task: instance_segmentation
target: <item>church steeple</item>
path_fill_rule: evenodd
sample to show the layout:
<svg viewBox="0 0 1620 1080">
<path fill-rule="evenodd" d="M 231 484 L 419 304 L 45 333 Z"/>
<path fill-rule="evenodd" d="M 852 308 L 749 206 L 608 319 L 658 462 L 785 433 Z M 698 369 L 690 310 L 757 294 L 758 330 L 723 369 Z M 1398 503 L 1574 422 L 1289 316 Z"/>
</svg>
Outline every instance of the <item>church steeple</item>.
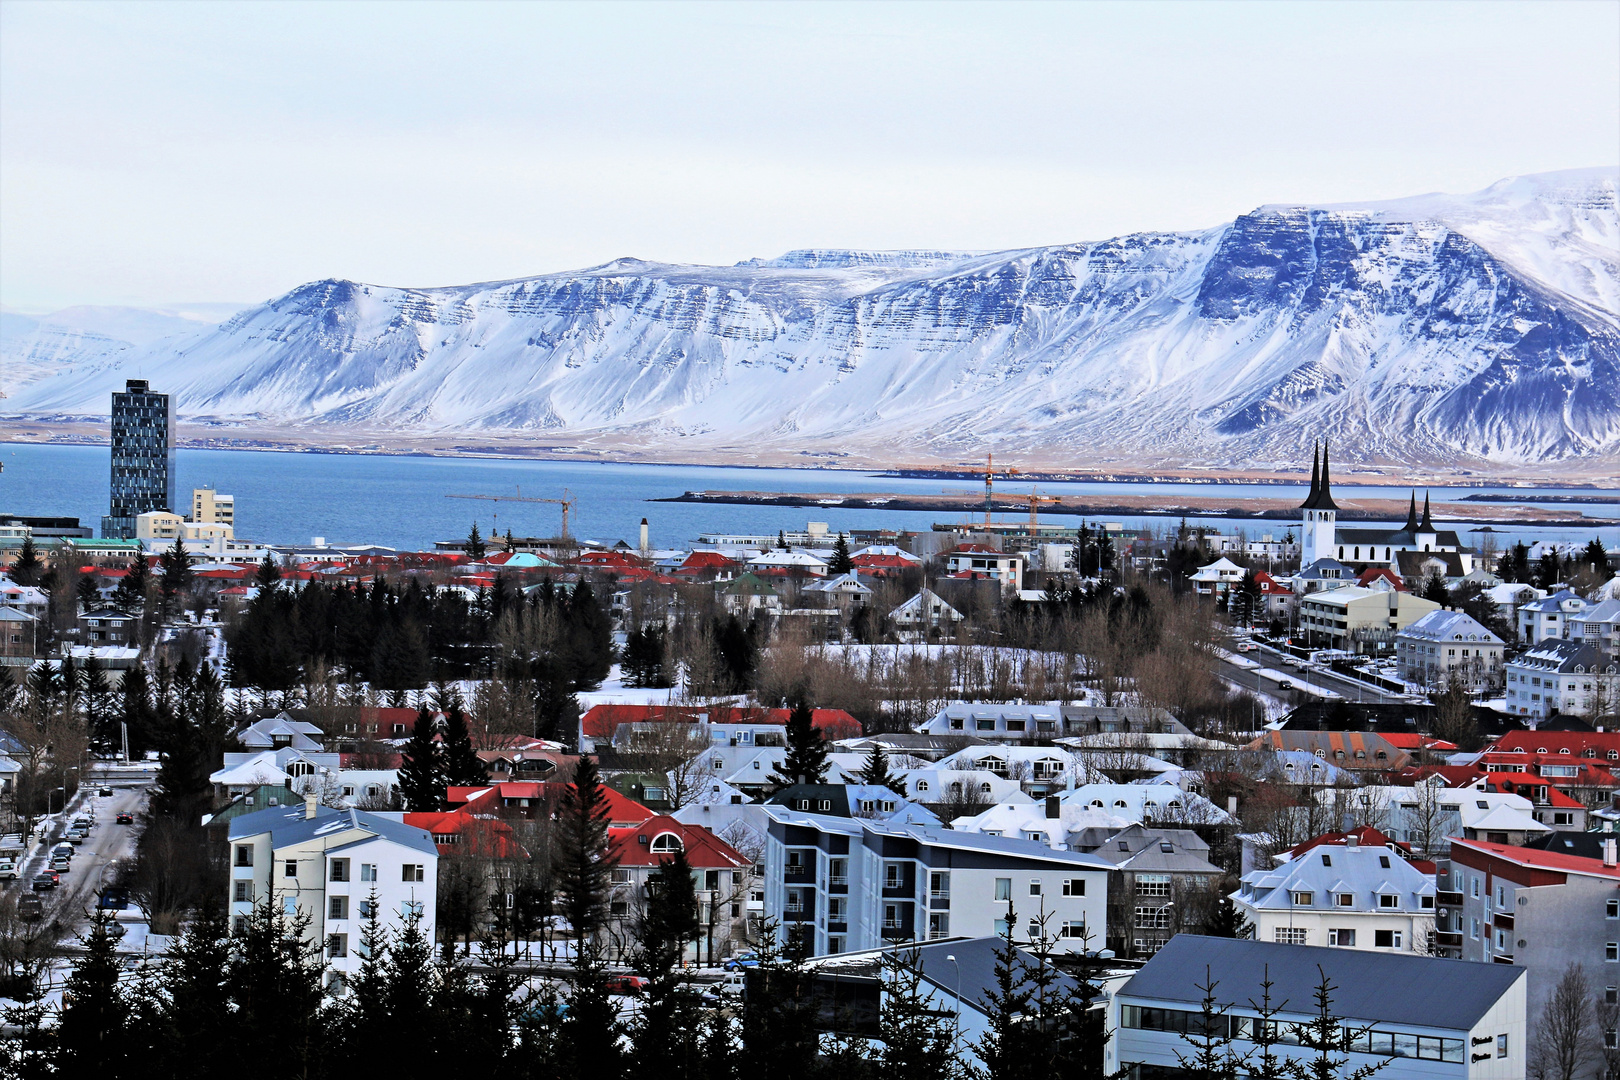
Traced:
<svg viewBox="0 0 1620 1080">
<path fill-rule="evenodd" d="M 1418 530 L 1419 522 L 1415 499 L 1415 488 L 1412 490 L 1408 516 L 1403 530 L 1409 533 L 1414 533 Z"/>
<path fill-rule="evenodd" d="M 1429 494 L 1426 490 L 1425 501 L 1420 524 L 1417 530 L 1424 533 L 1431 533 L 1435 532 L 1430 513 L 1430 503 Z"/>
<path fill-rule="evenodd" d="M 1338 509 L 1332 498 L 1329 464 L 1328 442 L 1324 440 L 1322 446 L 1320 487 L 1316 495 L 1316 500 L 1313 508 L 1321 510 L 1334 510 Z"/>
<path fill-rule="evenodd" d="M 1320 445 L 1313 442 L 1313 466 L 1310 487 L 1306 498 L 1299 509 L 1313 509 L 1319 495 L 1320 476 Z"/>
</svg>

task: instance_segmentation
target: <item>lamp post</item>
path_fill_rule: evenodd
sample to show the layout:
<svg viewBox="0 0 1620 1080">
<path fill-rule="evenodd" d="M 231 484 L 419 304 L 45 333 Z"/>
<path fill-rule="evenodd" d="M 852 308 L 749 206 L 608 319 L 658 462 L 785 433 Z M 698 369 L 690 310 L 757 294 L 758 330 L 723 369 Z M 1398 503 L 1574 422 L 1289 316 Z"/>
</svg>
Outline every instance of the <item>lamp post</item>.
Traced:
<svg viewBox="0 0 1620 1080">
<path fill-rule="evenodd" d="M 959 1040 L 960 1032 L 960 966 L 954 954 L 948 954 L 945 959 L 952 964 L 956 975 L 955 982 L 953 1024 L 953 1046 Z"/>
</svg>

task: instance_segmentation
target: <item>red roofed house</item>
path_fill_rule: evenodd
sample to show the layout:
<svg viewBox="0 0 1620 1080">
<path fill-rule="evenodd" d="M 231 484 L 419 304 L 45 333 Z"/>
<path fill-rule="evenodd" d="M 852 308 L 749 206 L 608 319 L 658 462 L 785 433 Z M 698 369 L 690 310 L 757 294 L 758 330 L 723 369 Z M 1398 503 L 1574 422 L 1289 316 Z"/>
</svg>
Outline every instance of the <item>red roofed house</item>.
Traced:
<svg viewBox="0 0 1620 1080">
<path fill-rule="evenodd" d="M 703 826 L 685 824 L 665 815 L 655 815 L 633 826 L 609 828 L 609 855 L 617 863 L 612 871 L 609 905 L 610 923 L 609 934 L 620 955 L 628 955 L 634 924 L 645 909 L 647 882 L 657 868 L 677 850 L 684 851 L 691 867 L 699 908 L 702 937 L 689 948 L 686 959 L 714 963 L 749 944 L 748 909 L 754 878 L 752 861 Z"/>
<path fill-rule="evenodd" d="M 485 786 L 447 788 L 447 802 L 452 810 L 466 806 L 476 813 L 533 819 L 554 816 L 565 796 L 570 784 L 563 782 L 501 781 Z M 654 815 L 652 810 L 604 785 L 602 791 L 607 808 L 610 827 L 634 825 Z"/>
<path fill-rule="evenodd" d="M 1294 594 L 1291 588 L 1278 582 L 1274 576 L 1266 571 L 1255 571 L 1254 579 L 1260 590 L 1263 602 L 1263 610 L 1269 618 L 1286 618 Z"/>
<path fill-rule="evenodd" d="M 690 580 L 715 581 L 729 581 L 735 578 L 740 569 L 740 562 L 716 551 L 692 551 L 673 572 L 679 578 Z"/>
<path fill-rule="evenodd" d="M 1512 731 L 1496 739 L 1480 757 L 1480 764 L 1489 772 L 1523 772 L 1542 778 L 1592 809 L 1608 806 L 1620 783 L 1615 774 L 1620 767 L 1620 732 Z"/>
<path fill-rule="evenodd" d="M 1446 929 L 1441 943 L 1455 946 L 1464 960 L 1515 964 L 1528 969 L 1528 1014 L 1532 1026 L 1568 967 L 1580 963 L 1597 984 L 1599 995 L 1615 993 L 1601 988 L 1620 986 L 1620 868 L 1617 864 L 1615 838 L 1608 837 L 1600 859 L 1467 839 L 1452 840 L 1450 878 L 1440 884 L 1439 903 L 1451 915 L 1439 924 Z"/>
<path fill-rule="evenodd" d="M 489 814 L 472 812 L 466 805 L 457 809 L 443 812 L 408 812 L 403 815 L 404 824 L 427 830 L 431 834 L 441 856 L 464 856 L 490 858 L 527 858 L 527 853 L 515 839 L 513 828 L 509 823 Z"/>
<path fill-rule="evenodd" d="M 1432 877 L 1436 872 L 1436 864 L 1432 861 L 1415 858 L 1409 843 L 1392 840 L 1381 831 L 1370 826 L 1363 826 L 1348 831 L 1323 834 L 1306 841 L 1287 851 L 1278 860 L 1291 861 L 1319 846 L 1336 846 L 1385 847 L 1423 873 Z"/>
<path fill-rule="evenodd" d="M 1409 591 L 1407 586 L 1403 579 L 1387 567 L 1369 567 L 1361 572 L 1358 576 L 1356 584 L 1361 587 L 1379 589 L 1386 589 L 1403 592 Z"/>
</svg>

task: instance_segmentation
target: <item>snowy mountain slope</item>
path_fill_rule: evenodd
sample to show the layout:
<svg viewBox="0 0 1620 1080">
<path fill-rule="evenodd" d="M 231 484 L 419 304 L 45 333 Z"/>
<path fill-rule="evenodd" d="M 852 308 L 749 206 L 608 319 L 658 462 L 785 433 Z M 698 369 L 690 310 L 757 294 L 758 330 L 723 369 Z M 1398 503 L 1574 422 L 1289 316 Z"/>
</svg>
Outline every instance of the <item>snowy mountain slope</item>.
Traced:
<svg viewBox="0 0 1620 1080">
<path fill-rule="evenodd" d="M 529 433 L 538 440 L 597 438 L 654 452 L 841 447 L 871 458 L 970 455 L 1003 445 L 1092 462 L 1128 454 L 1222 463 L 1294 457 L 1324 434 L 1351 457 L 1418 462 L 1470 456 L 1509 463 L 1620 453 L 1620 231 L 1615 170 L 1584 170 L 1504 181 L 1480 193 L 1341 207 L 1263 207 L 1220 228 L 1192 234 L 1144 233 L 1093 243 L 992 253 L 808 251 L 726 267 L 669 266 L 626 259 L 577 272 L 454 288 L 401 290 L 342 281 L 313 282 L 206 331 L 98 360 L 22 389 L 6 409 L 33 414 L 106 413 L 107 394 L 137 365 L 154 384 L 177 394 L 182 414 L 333 431 Z"/>
<path fill-rule="evenodd" d="M 79 306 L 36 317 L 12 311 L 0 312 L 0 398 L 6 397 L 27 383 L 71 371 L 75 366 L 101 366 L 131 350 L 144 349 L 170 338 L 187 335 L 213 326 L 239 309 L 240 305 L 201 304 L 169 309 L 147 309 L 111 306 Z"/>
</svg>

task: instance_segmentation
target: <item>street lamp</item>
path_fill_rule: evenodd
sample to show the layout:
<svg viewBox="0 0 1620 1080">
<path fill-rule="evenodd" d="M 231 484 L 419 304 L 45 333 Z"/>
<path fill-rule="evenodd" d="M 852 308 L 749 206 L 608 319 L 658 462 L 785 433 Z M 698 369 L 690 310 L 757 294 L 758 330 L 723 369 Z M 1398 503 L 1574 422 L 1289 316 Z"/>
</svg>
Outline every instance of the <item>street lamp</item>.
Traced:
<svg viewBox="0 0 1620 1080">
<path fill-rule="evenodd" d="M 960 969 L 958 961 L 954 954 L 948 954 L 945 959 L 953 965 L 956 975 L 954 996 L 955 1000 L 953 1019 L 953 1045 L 959 1039 L 960 1031 Z"/>
</svg>

